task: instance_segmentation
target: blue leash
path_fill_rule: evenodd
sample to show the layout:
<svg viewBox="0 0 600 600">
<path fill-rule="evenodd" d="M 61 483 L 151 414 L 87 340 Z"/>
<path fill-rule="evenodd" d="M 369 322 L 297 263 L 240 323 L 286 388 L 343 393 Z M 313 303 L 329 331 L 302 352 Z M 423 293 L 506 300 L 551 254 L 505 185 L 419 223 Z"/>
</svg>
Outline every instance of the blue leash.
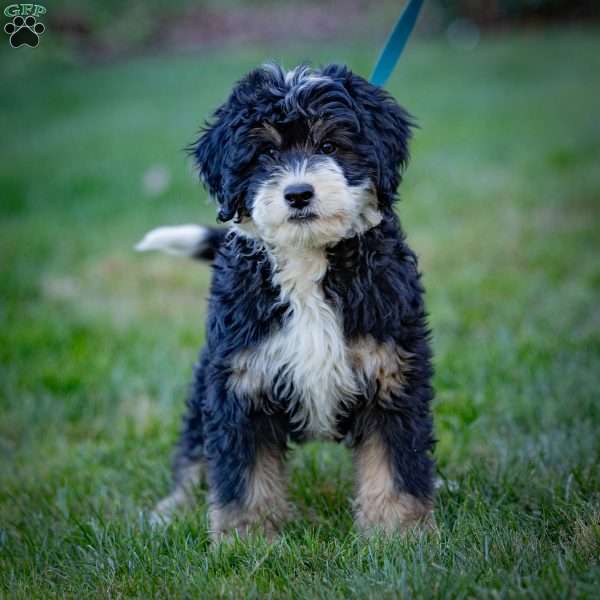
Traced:
<svg viewBox="0 0 600 600">
<path fill-rule="evenodd" d="M 392 73 L 403 50 L 414 28 L 424 0 L 409 0 L 407 5 L 400 17 L 389 37 L 381 53 L 370 78 L 371 83 L 378 86 L 384 86 Z"/>
</svg>

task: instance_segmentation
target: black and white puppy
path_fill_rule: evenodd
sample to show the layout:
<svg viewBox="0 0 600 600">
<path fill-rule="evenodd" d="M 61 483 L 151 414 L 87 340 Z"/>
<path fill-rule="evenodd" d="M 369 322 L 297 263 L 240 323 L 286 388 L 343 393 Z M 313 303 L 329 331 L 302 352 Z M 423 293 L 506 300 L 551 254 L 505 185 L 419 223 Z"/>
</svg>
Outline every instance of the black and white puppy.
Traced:
<svg viewBox="0 0 600 600">
<path fill-rule="evenodd" d="M 193 498 L 192 489 L 205 472 L 210 489 L 210 526 L 214 537 L 236 530 L 242 534 L 257 524 L 272 534 L 290 513 L 286 492 L 285 459 L 289 443 L 315 439 L 345 441 L 354 451 L 357 484 L 355 508 L 357 526 L 365 532 L 404 530 L 418 523 L 432 524 L 432 477 L 431 356 L 422 289 L 415 255 L 406 244 L 394 206 L 401 171 L 407 161 L 411 119 L 389 94 L 339 64 L 317 69 L 301 66 L 288 72 L 268 64 L 249 73 L 236 86 L 192 148 L 202 179 L 219 204 L 219 220 L 233 222 L 229 229 L 209 229 L 194 225 L 154 230 L 137 246 L 212 260 L 214 271 L 208 309 L 207 341 L 197 364 L 175 462 L 175 479 L 173 493 L 158 504 L 155 514 L 164 520 Z"/>
</svg>

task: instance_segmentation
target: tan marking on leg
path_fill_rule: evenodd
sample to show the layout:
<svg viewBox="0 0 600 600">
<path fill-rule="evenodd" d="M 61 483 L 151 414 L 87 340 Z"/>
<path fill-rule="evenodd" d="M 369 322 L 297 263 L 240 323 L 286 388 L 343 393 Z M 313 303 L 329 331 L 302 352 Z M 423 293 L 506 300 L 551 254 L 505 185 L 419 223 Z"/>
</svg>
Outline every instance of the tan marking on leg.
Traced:
<svg viewBox="0 0 600 600">
<path fill-rule="evenodd" d="M 356 520 L 358 527 L 367 534 L 379 530 L 387 534 L 408 529 L 420 524 L 432 526 L 433 522 L 431 501 L 417 498 L 407 493 L 400 492 L 395 489 L 389 456 L 378 434 L 374 434 L 355 450 L 355 460 L 357 475 Z"/>
<path fill-rule="evenodd" d="M 354 343 L 349 351 L 352 365 L 356 372 L 364 392 L 369 392 L 374 384 L 379 389 L 378 401 L 384 405 L 392 395 L 398 394 L 406 383 L 406 376 L 410 369 L 411 354 L 392 342 L 379 343 L 371 336 L 365 336 Z"/>
<path fill-rule="evenodd" d="M 171 522 L 178 511 L 192 506 L 194 501 L 194 489 L 201 481 L 203 470 L 203 465 L 201 461 L 196 462 L 190 462 L 180 469 L 178 473 L 178 482 L 170 494 L 158 502 L 150 515 L 150 522 L 153 524 L 167 524 Z"/>
<path fill-rule="evenodd" d="M 273 538 L 279 527 L 288 517 L 290 513 L 290 507 L 287 499 L 285 466 L 281 454 L 264 448 L 258 452 L 256 463 L 248 482 L 246 497 L 241 505 L 236 505 L 221 507 L 215 501 L 210 502 L 209 516 L 212 536 L 215 541 L 235 531 L 241 536 L 248 534 L 254 527 L 259 526 L 269 538 Z"/>
<path fill-rule="evenodd" d="M 260 396 L 265 387 L 264 378 L 264 369 L 263 364 L 264 360 L 258 348 L 251 350 L 244 350 L 238 353 L 231 362 L 231 372 L 227 384 L 229 389 L 239 396 L 247 396 L 253 398 L 255 402 Z"/>
</svg>

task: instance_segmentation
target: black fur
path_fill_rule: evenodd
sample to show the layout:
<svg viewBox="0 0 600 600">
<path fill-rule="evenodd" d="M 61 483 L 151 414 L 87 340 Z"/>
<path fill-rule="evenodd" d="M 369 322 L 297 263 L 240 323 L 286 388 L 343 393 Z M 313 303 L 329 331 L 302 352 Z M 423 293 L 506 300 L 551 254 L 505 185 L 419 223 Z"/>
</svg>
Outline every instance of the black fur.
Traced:
<svg viewBox="0 0 600 600">
<path fill-rule="evenodd" d="M 345 339 L 351 341 L 370 334 L 380 343 L 390 342 L 411 355 L 411 366 L 404 389 L 384 402 L 378 401 L 376 386 L 368 396 L 354 399 L 350 411 L 339 416 L 337 436 L 355 446 L 368 434 L 377 431 L 388 448 L 397 489 L 423 499 L 432 497 L 432 422 L 430 410 L 432 369 L 429 335 L 416 257 L 406 244 L 393 204 L 402 169 L 407 162 L 411 119 L 384 90 L 377 88 L 342 66 L 330 65 L 317 72 L 324 80 L 304 86 L 286 82 L 284 73 L 277 67 L 259 68 L 240 81 L 192 149 L 204 182 L 219 204 L 220 220 L 245 219 L 252 211 L 253 193 L 272 168 L 274 159 L 264 152 L 264 141 L 252 132 L 263 121 L 277 125 L 289 140 L 307 136 L 307 123 L 322 118 L 340 149 L 336 158 L 351 186 L 368 177 L 376 190 L 382 222 L 364 233 L 338 242 L 327 249 L 329 267 L 322 285 L 326 298 L 342 316 Z M 288 306 L 280 300 L 280 291 L 272 282 L 272 265 L 264 249 L 233 231 L 210 246 L 217 247 L 207 320 L 207 343 L 198 361 L 175 466 L 201 460 L 206 463 L 215 501 L 223 507 L 243 502 L 249 474 L 261 444 L 284 452 L 289 439 L 303 440 L 304 432 L 290 426 L 293 398 L 282 396 L 276 375 L 271 390 L 260 400 L 237 396 L 228 385 L 232 357 L 242 350 L 254 347 L 282 326 Z M 276 160 L 293 160 L 298 147 L 284 147 Z"/>
<path fill-rule="evenodd" d="M 206 233 L 199 245 L 199 248 L 189 257 L 198 260 L 213 261 L 227 234 L 227 229 L 219 227 L 209 227 L 204 229 L 206 229 Z"/>
<path fill-rule="evenodd" d="M 329 80 L 325 83 L 302 87 L 292 97 L 288 94 L 290 87 L 285 81 L 285 73 L 276 66 L 254 70 L 236 85 L 227 102 L 216 111 L 213 123 L 208 125 L 198 142 L 189 148 L 195 158 L 202 178 L 210 192 L 219 202 L 219 217 L 223 222 L 250 214 L 253 188 L 264 179 L 269 166 L 268 156 L 261 155 L 265 141 L 251 134 L 253 129 L 262 122 L 277 123 L 290 129 L 297 128 L 296 135 L 302 136 L 305 124 L 310 119 L 325 118 L 334 135 L 343 134 L 340 145 L 347 152 L 338 160 L 349 182 L 354 183 L 368 175 L 376 184 L 380 205 L 390 207 L 400 180 L 400 169 L 408 162 L 408 143 L 412 122 L 409 116 L 385 90 L 372 85 L 343 66 L 330 64 L 319 72 Z"/>
</svg>

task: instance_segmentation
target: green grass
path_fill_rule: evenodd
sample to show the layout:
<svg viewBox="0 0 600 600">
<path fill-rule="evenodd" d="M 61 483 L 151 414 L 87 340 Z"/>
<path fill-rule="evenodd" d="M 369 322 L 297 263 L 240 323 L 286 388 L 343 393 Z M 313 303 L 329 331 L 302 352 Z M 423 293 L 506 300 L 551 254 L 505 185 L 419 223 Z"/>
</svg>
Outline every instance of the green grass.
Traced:
<svg viewBox="0 0 600 600">
<path fill-rule="evenodd" d="M 206 529 L 204 490 L 199 491 L 199 508 L 164 531 L 152 532 L 140 517 L 169 487 L 169 462 L 193 361 L 201 344 L 209 270 L 187 262 L 135 254 L 131 247 L 147 228 L 165 223 L 214 222 L 214 214 L 180 150 L 242 72 L 267 57 L 282 58 L 287 66 L 305 57 L 318 62 L 342 59 L 366 74 L 376 53 L 360 46 L 292 48 L 276 53 L 258 48 L 212 54 L 148 58 L 95 68 L 66 64 L 42 49 L 2 53 L 0 205 L 0 594 L 6 598 L 97 597 L 309 597 L 322 598 L 467 597 L 594 598 L 600 584 L 600 259 L 600 120 L 600 38 L 597 31 L 562 31 L 485 38 L 472 54 L 449 48 L 443 41 L 413 43 L 388 88 L 421 121 L 398 209 L 424 270 L 435 343 L 437 459 L 443 480 L 436 506 L 439 537 L 364 541 L 354 532 L 351 515 L 352 467 L 345 448 L 315 443 L 292 453 L 290 491 L 301 515 L 273 546 L 260 539 L 211 548 Z M 154 198 L 142 191 L 142 175 L 153 164 L 163 165 L 172 175 L 168 190 Z"/>
</svg>

